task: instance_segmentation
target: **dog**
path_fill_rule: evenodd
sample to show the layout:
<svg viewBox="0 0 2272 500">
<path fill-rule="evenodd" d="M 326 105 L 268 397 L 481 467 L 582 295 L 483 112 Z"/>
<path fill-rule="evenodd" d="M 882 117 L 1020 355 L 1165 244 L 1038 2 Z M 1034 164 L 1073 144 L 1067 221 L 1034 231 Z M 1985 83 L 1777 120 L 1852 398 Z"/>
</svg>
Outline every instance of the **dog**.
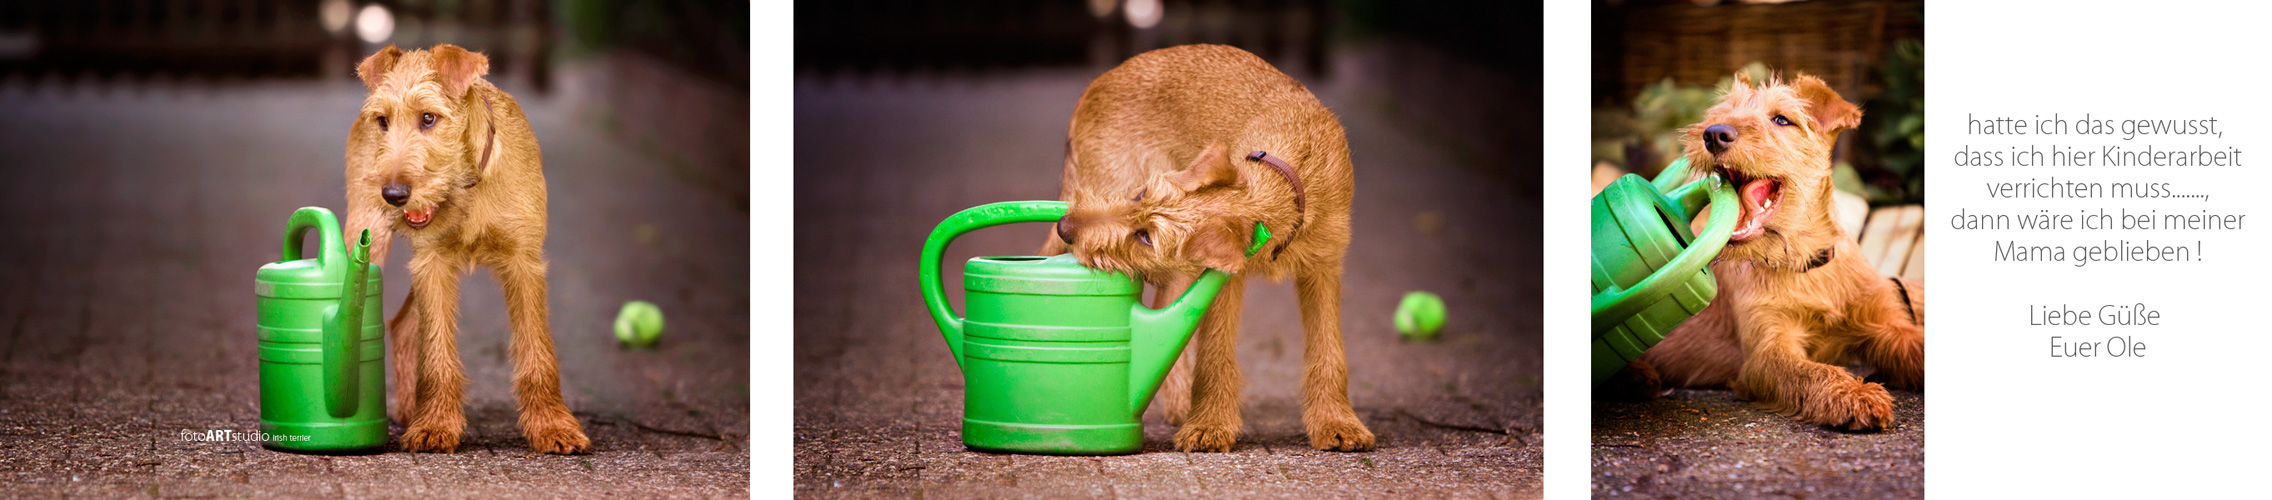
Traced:
<svg viewBox="0 0 2272 500">
<path fill-rule="evenodd" d="M 465 423 L 461 407 L 465 381 L 456 343 L 460 279 L 476 265 L 490 268 L 505 291 L 512 328 L 513 383 L 520 408 L 519 424 L 533 450 L 567 455 L 589 451 L 591 443 L 563 401 L 548 321 L 547 264 L 544 257 L 547 205 L 540 147 L 515 99 L 484 79 L 489 63 L 484 55 L 448 44 L 407 52 L 390 45 L 363 60 L 355 71 L 371 91 L 350 129 L 346 157 L 347 234 L 371 230 L 374 262 L 383 262 L 396 233 L 411 240 L 411 291 L 389 326 L 394 333 L 390 350 L 397 382 L 393 417 L 408 426 L 400 441 L 407 451 L 448 453 L 457 448 Z"/>
<path fill-rule="evenodd" d="M 1173 445 L 1183 451 L 1230 451 L 1242 427 L 1239 403 L 1243 382 L 1235 355 L 1245 276 L 1258 272 L 1279 283 L 1291 274 L 1297 288 L 1305 337 L 1304 422 L 1312 446 L 1323 451 L 1371 450 L 1376 439 L 1355 414 L 1347 397 L 1348 376 L 1340 325 L 1341 274 L 1348 242 L 1354 181 L 1350 155 L 1339 119 L 1300 83 L 1249 52 L 1221 45 L 1186 45 L 1141 53 L 1095 79 L 1080 97 L 1069 128 L 1060 196 L 1070 207 L 1042 248 L 1043 256 L 1071 252 L 1084 267 L 1135 274 L 1156 287 L 1154 308 L 1173 302 L 1208 268 L 1235 275 L 1220 291 L 1159 394 L 1166 419 L 1180 426 Z M 1271 233 L 1250 256 L 1249 249 L 1260 232 Z"/>
<path fill-rule="evenodd" d="M 1893 401 L 1886 387 L 1922 390 L 1924 383 L 1922 286 L 1881 276 L 1834 220 L 1831 154 L 1840 132 L 1857 127 L 1863 113 L 1819 79 L 1803 74 L 1788 83 L 1772 80 L 1758 86 L 1741 74 L 1702 121 L 1683 130 L 1683 153 L 1701 175 L 1717 172 L 1737 187 L 1742 208 L 1730 241 L 1711 267 L 1720 290 L 1716 299 L 1621 372 L 1613 383 L 1629 386 L 1608 391 L 1654 397 L 1660 384 L 1696 388 L 1727 387 L 1763 408 L 1808 423 L 1850 431 L 1880 431 L 1893 424 Z M 1852 363 L 1866 366 L 1876 382 L 1859 378 L 1844 368 Z"/>
</svg>

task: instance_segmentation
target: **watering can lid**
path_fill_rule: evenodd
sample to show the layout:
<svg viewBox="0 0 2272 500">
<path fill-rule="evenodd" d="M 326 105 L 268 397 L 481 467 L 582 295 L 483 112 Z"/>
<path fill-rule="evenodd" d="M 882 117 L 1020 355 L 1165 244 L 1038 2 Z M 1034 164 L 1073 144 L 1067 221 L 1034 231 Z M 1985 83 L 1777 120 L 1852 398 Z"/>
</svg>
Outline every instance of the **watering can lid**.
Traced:
<svg viewBox="0 0 2272 500">
<path fill-rule="evenodd" d="M 965 266 L 965 289 L 1046 295 L 1079 295 L 1090 296 L 1135 294 L 1141 292 L 1142 284 L 1124 274 L 1100 271 L 1081 266 L 1070 253 L 1050 257 L 1030 256 L 993 256 L 972 258 Z"/>
</svg>

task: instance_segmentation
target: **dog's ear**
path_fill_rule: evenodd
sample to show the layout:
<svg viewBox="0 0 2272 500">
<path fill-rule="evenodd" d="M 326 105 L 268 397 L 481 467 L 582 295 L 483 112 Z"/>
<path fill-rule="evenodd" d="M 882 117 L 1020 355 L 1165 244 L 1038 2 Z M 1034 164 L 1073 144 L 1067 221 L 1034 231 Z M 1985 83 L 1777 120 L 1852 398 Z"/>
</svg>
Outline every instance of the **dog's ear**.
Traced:
<svg viewBox="0 0 2272 500">
<path fill-rule="evenodd" d="M 377 52 L 369 56 L 357 66 L 357 74 L 366 84 L 368 89 L 376 91 L 386 72 L 391 69 L 400 58 L 404 52 L 395 46 L 390 44 Z"/>
<path fill-rule="evenodd" d="M 1246 259 L 1244 251 L 1246 247 L 1244 234 L 1235 229 L 1239 225 L 1206 224 L 1188 237 L 1181 247 L 1180 254 L 1182 258 L 1199 264 L 1203 266 L 1235 274 L 1239 271 Z"/>
<path fill-rule="evenodd" d="M 436 45 L 432 50 L 438 75 L 446 93 L 453 98 L 461 98 L 474 81 L 485 75 L 489 69 L 489 63 L 486 57 L 480 53 L 468 51 L 458 46 L 450 44 Z"/>
<path fill-rule="evenodd" d="M 1219 142 L 1212 144 L 1195 157 L 1185 168 L 1168 174 L 1168 181 L 1179 190 L 1187 193 L 1214 186 L 1235 186 L 1239 180 L 1239 172 L 1230 161 L 1227 146 Z"/>
<path fill-rule="evenodd" d="M 1820 79 L 1811 75 L 1801 74 L 1792 86 L 1798 96 L 1809 103 L 1808 113 L 1815 122 L 1816 129 L 1833 138 L 1838 132 L 1858 126 L 1862 113 L 1858 107 L 1844 100 L 1832 89 Z"/>
</svg>

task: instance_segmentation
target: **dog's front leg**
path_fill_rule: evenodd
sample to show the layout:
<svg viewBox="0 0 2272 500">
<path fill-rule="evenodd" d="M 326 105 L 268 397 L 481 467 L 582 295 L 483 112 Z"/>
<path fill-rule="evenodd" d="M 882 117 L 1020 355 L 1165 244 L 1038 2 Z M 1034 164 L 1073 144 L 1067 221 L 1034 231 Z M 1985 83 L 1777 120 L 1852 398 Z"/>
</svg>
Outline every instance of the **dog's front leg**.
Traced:
<svg viewBox="0 0 2272 500">
<path fill-rule="evenodd" d="M 402 438 L 404 450 L 416 452 L 453 452 L 457 446 L 465 424 L 461 406 L 465 379 L 456 344 L 459 284 L 465 266 L 456 260 L 441 256 L 442 251 L 416 251 L 410 263 L 413 292 L 418 300 L 406 306 L 418 308 L 422 349 L 417 387 L 417 412 Z"/>
<path fill-rule="evenodd" d="M 393 403 L 388 415 L 400 424 L 409 425 L 416 416 L 416 394 L 421 344 L 418 340 L 422 334 L 418 324 L 415 287 L 410 293 L 387 324 L 390 363 L 395 377 Z M 390 218 L 374 201 L 377 194 L 358 192 L 373 190 L 374 183 L 353 179 L 356 169 L 350 167 L 346 215 L 342 222 L 345 238 L 356 238 L 366 229 L 371 232 L 371 262 L 378 265 L 386 262 L 394 239 Z"/>
<path fill-rule="evenodd" d="M 511 347 L 515 365 L 514 384 L 520 407 L 520 424 L 532 448 L 543 453 L 568 454 L 582 453 L 589 450 L 590 442 L 565 404 L 561 393 L 556 359 L 548 322 L 548 288 L 545 263 L 537 252 L 531 251 L 505 259 L 496 266 L 496 273 L 506 291 L 510 318 L 513 327 Z"/>
<path fill-rule="evenodd" d="M 1737 328 L 1747 356 L 1733 385 L 1739 397 L 1750 400 L 1772 411 L 1809 423 L 1853 431 L 1879 431 L 1890 425 L 1893 417 L 1891 396 L 1881 384 L 1863 382 L 1842 368 L 1809 360 L 1805 350 L 1806 322 L 1782 312 L 1753 312 L 1741 316 L 1749 319 Z"/>
<path fill-rule="evenodd" d="M 423 332 L 420 328 L 417 313 L 418 295 L 414 286 L 388 324 L 389 355 L 395 376 L 394 406 L 389 415 L 396 421 L 406 426 L 412 423 L 417 414 L 417 383 L 420 367 L 419 363 Z"/>
<path fill-rule="evenodd" d="M 1336 262 L 1329 265 L 1310 266 L 1301 270 L 1296 277 L 1298 300 L 1305 334 L 1304 422 L 1313 448 L 1330 451 L 1365 451 L 1373 448 L 1375 437 L 1354 413 L 1347 394 L 1348 372 L 1340 321 L 1341 265 Z"/>
<path fill-rule="evenodd" d="M 1924 331 L 1913 309 L 1914 298 L 1906 301 L 1901 288 L 1889 285 L 1882 288 L 1884 293 L 1874 300 L 1857 301 L 1852 312 L 1860 340 L 1860 356 L 1864 362 L 1875 368 L 1877 373 L 1871 378 L 1884 381 L 1887 386 L 1901 389 L 1922 390 L 1924 382 Z"/>
<path fill-rule="evenodd" d="M 1242 308 L 1244 279 L 1234 275 L 1224 285 L 1203 318 L 1191 346 L 1186 349 L 1196 349 L 1192 402 L 1189 418 L 1173 439 L 1177 450 L 1219 452 L 1230 451 L 1243 424 L 1240 414 L 1240 397 L 1243 381 L 1236 359 L 1236 344 Z"/>
</svg>

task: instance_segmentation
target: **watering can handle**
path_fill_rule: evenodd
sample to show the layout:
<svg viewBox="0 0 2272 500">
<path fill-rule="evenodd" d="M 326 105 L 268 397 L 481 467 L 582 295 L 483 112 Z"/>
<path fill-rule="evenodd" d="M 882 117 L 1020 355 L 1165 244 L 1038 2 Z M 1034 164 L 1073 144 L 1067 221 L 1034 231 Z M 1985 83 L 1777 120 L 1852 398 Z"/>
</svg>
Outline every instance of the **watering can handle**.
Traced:
<svg viewBox="0 0 2272 500">
<path fill-rule="evenodd" d="M 924 298 L 947 343 L 959 367 L 963 359 L 961 354 L 964 326 L 964 320 L 951 309 L 945 298 L 942 271 L 944 251 L 953 240 L 971 231 L 992 226 L 1024 222 L 1048 222 L 1060 220 L 1067 211 L 1068 203 L 1060 201 L 1016 201 L 987 204 L 963 210 L 942 221 L 928 237 L 920 260 L 919 279 L 923 287 Z"/>
<path fill-rule="evenodd" d="M 295 211 L 290 218 L 282 248 L 282 255 L 278 262 L 288 262 L 305 258 L 302 241 L 307 231 L 314 230 L 319 231 L 318 253 L 317 258 L 320 264 L 328 265 L 345 256 L 345 246 L 338 231 L 339 223 L 331 211 L 320 207 L 304 207 Z"/>
<path fill-rule="evenodd" d="M 1696 274 L 1716 258 L 1726 244 L 1740 215 L 1740 204 L 1735 189 L 1715 174 L 1704 179 L 1675 188 L 1666 195 L 1679 201 L 1684 212 L 1678 220 L 1685 221 L 1692 219 L 1697 210 L 1707 205 L 1711 207 L 1711 219 L 1704 231 L 1698 235 L 1691 246 L 1665 265 L 1631 287 L 1597 294 L 1592 298 L 1593 330 L 1597 335 L 1615 326 L 1670 293 L 1688 277 Z M 1685 171 L 1685 159 L 1667 169 L 1680 168 Z"/>
</svg>

